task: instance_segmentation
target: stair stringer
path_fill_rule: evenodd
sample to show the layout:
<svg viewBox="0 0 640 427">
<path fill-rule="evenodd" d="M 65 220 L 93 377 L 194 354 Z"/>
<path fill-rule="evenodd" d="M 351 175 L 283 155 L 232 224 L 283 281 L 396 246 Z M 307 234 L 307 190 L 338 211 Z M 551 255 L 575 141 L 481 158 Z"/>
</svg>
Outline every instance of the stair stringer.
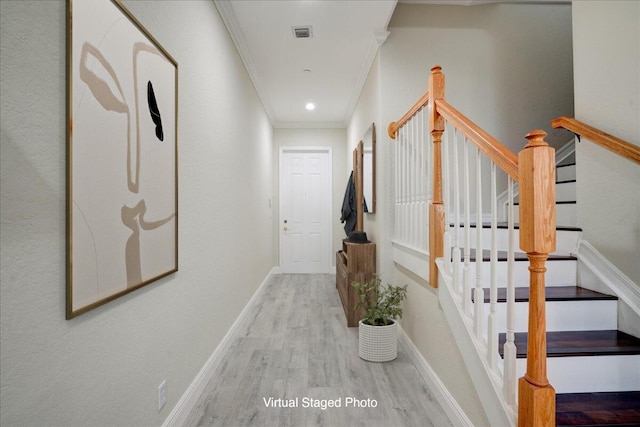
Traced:
<svg viewBox="0 0 640 427">
<path fill-rule="evenodd" d="M 487 349 L 485 344 L 477 341 L 473 332 L 473 326 L 470 318 L 461 311 L 460 297 L 451 290 L 452 277 L 444 272 L 443 259 L 439 257 L 436 261 L 439 273 L 439 280 L 438 295 L 440 303 L 457 345 L 479 397 L 486 415 L 492 426 L 515 426 L 517 422 L 517 410 L 516 405 L 510 406 L 504 397 L 502 389 L 502 379 L 492 372 L 486 360 Z"/>
<path fill-rule="evenodd" d="M 590 244 L 584 240 L 580 240 L 577 253 L 578 261 L 578 284 L 584 288 L 618 297 L 618 329 L 633 336 L 640 338 L 640 286 L 636 284 Z"/>
</svg>

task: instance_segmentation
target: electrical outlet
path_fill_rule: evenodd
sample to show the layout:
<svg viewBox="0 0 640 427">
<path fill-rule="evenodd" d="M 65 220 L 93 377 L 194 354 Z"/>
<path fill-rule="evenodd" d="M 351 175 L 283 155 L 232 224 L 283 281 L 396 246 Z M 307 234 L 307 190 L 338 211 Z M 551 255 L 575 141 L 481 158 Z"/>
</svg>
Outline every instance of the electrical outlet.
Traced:
<svg viewBox="0 0 640 427">
<path fill-rule="evenodd" d="M 163 380 L 161 384 L 158 387 L 158 393 L 157 391 L 158 399 L 158 411 L 162 410 L 165 405 L 167 401 L 167 399 L 166 380 Z"/>
</svg>

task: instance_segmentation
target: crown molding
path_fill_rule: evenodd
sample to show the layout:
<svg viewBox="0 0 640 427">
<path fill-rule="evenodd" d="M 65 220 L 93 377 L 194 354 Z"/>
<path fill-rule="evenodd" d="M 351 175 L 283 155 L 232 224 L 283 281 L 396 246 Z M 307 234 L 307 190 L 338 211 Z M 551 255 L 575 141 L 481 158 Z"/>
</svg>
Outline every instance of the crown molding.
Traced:
<svg viewBox="0 0 640 427">
<path fill-rule="evenodd" d="M 384 42 L 388 36 L 389 32 L 387 31 L 381 43 L 379 35 L 381 32 L 372 34 L 365 59 L 362 64 L 360 71 L 349 100 L 346 110 L 343 126 L 346 128 L 354 112 L 367 79 L 370 70 L 379 48 Z"/>
<path fill-rule="evenodd" d="M 517 3 L 524 4 L 571 4 L 571 0 L 398 0 L 398 3 L 409 4 L 434 5 L 466 6 L 471 6 L 501 3 L 509 3 L 513 4 Z"/>
<path fill-rule="evenodd" d="M 346 129 L 346 126 L 344 122 L 272 122 L 273 129 Z"/>
<path fill-rule="evenodd" d="M 254 64 L 251 58 L 250 52 L 241 30 L 240 26 L 235 15 L 231 1 L 217 0 L 213 1 L 222 19 L 233 42 L 256 90 L 259 98 L 271 123 L 275 123 L 273 108 L 269 101 L 269 97 L 268 92 L 260 81 Z"/>
<path fill-rule="evenodd" d="M 497 3 L 506 2 L 503 0 L 399 0 L 398 3 L 409 4 L 414 4 L 437 5 L 446 5 L 467 6 L 471 6 L 485 4 Z"/>
</svg>

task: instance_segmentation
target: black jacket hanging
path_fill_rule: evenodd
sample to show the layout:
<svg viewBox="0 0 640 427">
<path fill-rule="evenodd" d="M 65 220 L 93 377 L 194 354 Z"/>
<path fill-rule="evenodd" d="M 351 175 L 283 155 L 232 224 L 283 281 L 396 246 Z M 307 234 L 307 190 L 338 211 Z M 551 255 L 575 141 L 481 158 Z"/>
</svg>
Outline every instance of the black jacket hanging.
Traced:
<svg viewBox="0 0 640 427">
<path fill-rule="evenodd" d="M 353 171 L 352 171 L 349 178 L 345 192 L 341 213 L 341 217 L 340 219 L 341 223 L 345 223 L 344 227 L 347 237 L 354 230 L 357 219 L 357 214 L 355 196 L 356 196 L 355 185 L 353 177 Z"/>
</svg>

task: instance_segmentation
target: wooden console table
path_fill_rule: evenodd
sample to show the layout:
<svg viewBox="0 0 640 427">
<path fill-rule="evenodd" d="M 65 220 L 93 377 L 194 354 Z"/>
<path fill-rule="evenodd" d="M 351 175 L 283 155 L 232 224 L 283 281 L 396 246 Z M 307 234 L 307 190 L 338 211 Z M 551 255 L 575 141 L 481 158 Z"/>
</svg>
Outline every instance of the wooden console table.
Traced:
<svg viewBox="0 0 640 427">
<path fill-rule="evenodd" d="M 358 322 L 362 318 L 361 309 L 356 311 L 354 307 L 358 301 L 358 297 L 356 292 L 351 284 L 354 280 L 361 283 L 375 278 L 376 268 L 376 247 L 375 243 L 351 243 L 343 240 L 343 250 L 336 253 L 336 285 L 346 315 L 348 327 L 358 326 Z"/>
</svg>

